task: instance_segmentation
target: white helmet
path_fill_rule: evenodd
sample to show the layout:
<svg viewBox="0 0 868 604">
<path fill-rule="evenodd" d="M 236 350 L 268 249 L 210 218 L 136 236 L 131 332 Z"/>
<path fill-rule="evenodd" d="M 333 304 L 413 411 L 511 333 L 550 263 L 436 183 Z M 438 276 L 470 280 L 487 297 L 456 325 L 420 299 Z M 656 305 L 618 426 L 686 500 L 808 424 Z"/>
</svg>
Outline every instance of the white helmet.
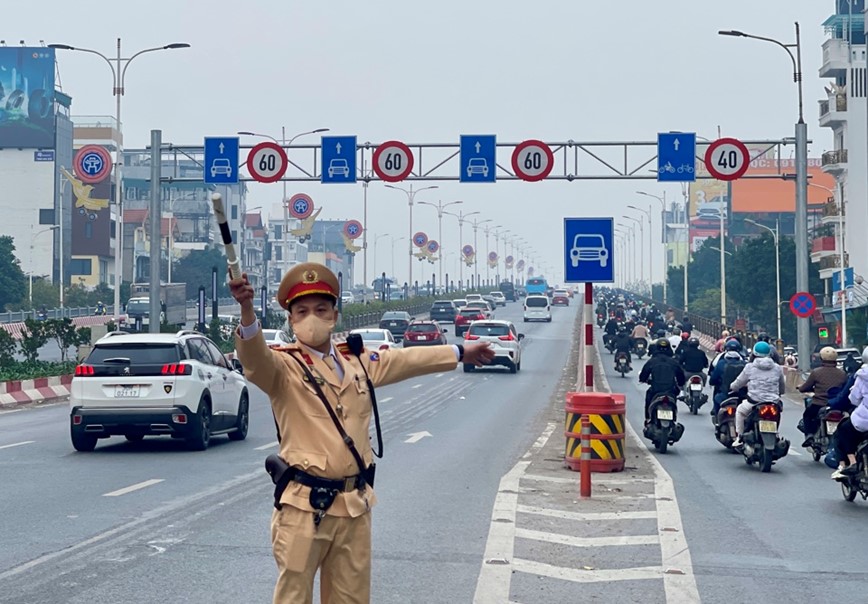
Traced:
<svg viewBox="0 0 868 604">
<path fill-rule="evenodd" d="M 862 360 L 863 364 L 868 364 L 868 346 L 866 346 L 862 353 Z"/>
</svg>

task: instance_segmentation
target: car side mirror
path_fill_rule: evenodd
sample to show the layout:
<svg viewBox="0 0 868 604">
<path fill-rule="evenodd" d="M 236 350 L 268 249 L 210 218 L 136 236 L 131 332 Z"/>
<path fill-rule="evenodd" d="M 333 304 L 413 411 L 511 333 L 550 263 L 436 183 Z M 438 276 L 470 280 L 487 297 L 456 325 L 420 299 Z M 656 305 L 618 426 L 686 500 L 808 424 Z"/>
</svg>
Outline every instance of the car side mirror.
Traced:
<svg viewBox="0 0 868 604">
<path fill-rule="evenodd" d="M 231 361 L 232 368 L 233 370 L 238 372 L 243 375 L 243 367 L 241 363 L 237 358 L 232 358 Z"/>
<path fill-rule="evenodd" d="M 445 334 L 448 333 L 448 329 L 445 328 L 441 328 L 443 333 Z"/>
<path fill-rule="evenodd" d="M 518 340 L 520 341 L 524 339 L 526 334 L 520 333 L 518 335 Z"/>
</svg>

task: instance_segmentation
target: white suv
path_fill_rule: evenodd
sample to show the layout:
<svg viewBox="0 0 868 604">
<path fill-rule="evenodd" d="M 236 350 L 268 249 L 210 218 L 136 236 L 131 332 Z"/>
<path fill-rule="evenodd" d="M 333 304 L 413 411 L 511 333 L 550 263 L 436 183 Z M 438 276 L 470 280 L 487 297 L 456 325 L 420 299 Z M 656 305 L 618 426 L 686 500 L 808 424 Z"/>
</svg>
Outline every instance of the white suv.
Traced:
<svg viewBox="0 0 868 604">
<path fill-rule="evenodd" d="M 501 306 L 506 307 L 506 299 L 503 293 L 499 291 L 492 291 L 489 295 L 493 298 L 497 306 Z"/>
<path fill-rule="evenodd" d="M 550 301 L 548 297 L 544 295 L 527 295 L 524 301 L 524 310 L 523 319 L 525 323 L 534 320 L 539 320 L 549 322 L 552 320 L 550 305 Z"/>
<path fill-rule="evenodd" d="M 83 363 L 76 367 L 70 390 L 70 427 L 73 447 L 79 451 L 93 451 L 99 439 L 121 434 L 131 441 L 139 441 L 147 435 L 166 435 L 184 439 L 192 450 L 206 450 L 212 435 L 226 433 L 232 441 L 246 439 L 249 420 L 249 394 L 240 364 L 236 359 L 230 363 L 210 339 L 194 331 L 180 331 L 175 334 L 132 334 L 113 332 L 100 339 Z"/>
<path fill-rule="evenodd" d="M 516 333 L 516 329 L 512 322 L 503 320 L 484 320 L 472 322 L 465 336 L 465 340 L 472 341 L 488 342 L 496 355 L 490 364 L 495 365 L 505 366 L 514 374 L 521 370 L 521 342 L 524 338 L 524 334 Z M 475 366 L 471 364 L 463 364 L 463 370 L 468 373 L 474 371 Z"/>
</svg>

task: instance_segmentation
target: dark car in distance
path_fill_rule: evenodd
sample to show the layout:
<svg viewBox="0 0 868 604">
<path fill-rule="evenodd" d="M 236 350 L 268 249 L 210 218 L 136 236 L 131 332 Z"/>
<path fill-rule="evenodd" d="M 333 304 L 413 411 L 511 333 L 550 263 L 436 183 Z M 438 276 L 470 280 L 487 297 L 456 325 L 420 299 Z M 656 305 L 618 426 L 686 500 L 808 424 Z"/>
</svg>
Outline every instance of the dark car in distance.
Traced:
<svg viewBox="0 0 868 604">
<path fill-rule="evenodd" d="M 454 323 L 456 315 L 458 310 L 454 302 L 450 300 L 440 300 L 433 303 L 430 312 L 430 318 L 435 321 L 444 322 L 450 322 Z"/>
<path fill-rule="evenodd" d="M 382 316 L 378 326 L 379 328 L 389 330 L 390 332 L 397 341 L 401 341 L 408 326 L 413 319 L 406 311 L 387 311 Z"/>
<path fill-rule="evenodd" d="M 513 302 L 517 301 L 516 289 L 513 283 L 509 281 L 502 281 L 498 287 L 499 291 L 502 292 L 507 301 Z"/>
</svg>

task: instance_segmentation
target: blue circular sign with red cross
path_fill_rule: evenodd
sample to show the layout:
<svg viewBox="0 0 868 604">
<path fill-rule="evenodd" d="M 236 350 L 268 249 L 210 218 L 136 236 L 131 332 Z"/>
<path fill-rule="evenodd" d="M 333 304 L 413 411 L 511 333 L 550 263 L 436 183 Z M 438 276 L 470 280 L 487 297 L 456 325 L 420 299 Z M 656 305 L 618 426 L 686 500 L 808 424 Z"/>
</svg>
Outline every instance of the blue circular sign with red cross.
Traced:
<svg viewBox="0 0 868 604">
<path fill-rule="evenodd" d="M 112 165 L 111 157 L 109 153 L 103 146 L 97 145 L 86 145 L 77 151 L 74 161 L 74 166 L 75 172 L 80 181 L 86 184 L 93 184 L 101 182 L 108 177 L 111 171 Z"/>
<path fill-rule="evenodd" d="M 421 248 L 426 246 L 428 242 L 428 236 L 423 232 L 418 232 L 413 235 L 413 242 L 417 247 Z"/>
<path fill-rule="evenodd" d="M 431 254 L 435 254 L 440 248 L 440 247 L 439 243 L 435 240 L 430 240 L 427 244 L 427 249 Z"/>
<path fill-rule="evenodd" d="M 811 316 L 817 308 L 816 298 L 808 292 L 796 292 L 790 299 L 790 309 L 793 314 L 801 318 L 806 318 Z"/>
</svg>

